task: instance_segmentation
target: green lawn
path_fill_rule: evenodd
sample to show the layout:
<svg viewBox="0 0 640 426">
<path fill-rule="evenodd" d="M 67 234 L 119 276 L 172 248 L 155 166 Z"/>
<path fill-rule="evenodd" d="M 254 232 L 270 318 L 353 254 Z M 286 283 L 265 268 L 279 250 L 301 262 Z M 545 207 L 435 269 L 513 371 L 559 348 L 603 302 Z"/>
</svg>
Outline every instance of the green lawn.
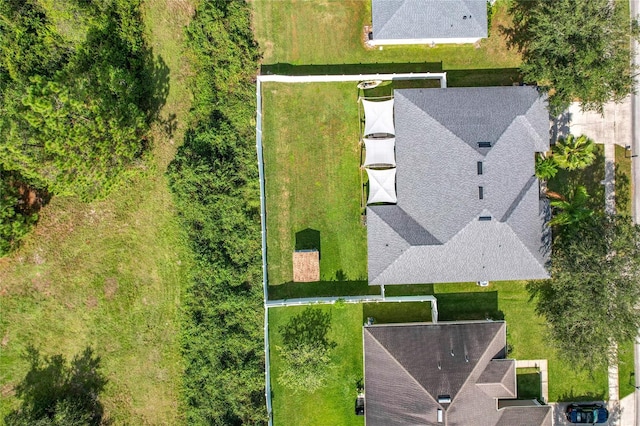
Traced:
<svg viewBox="0 0 640 426">
<path fill-rule="evenodd" d="M 363 379 L 362 327 L 368 317 L 374 317 L 377 324 L 386 323 L 423 322 L 431 320 L 430 302 L 413 303 L 384 303 L 358 304 L 338 303 L 334 305 L 318 305 L 313 307 L 331 313 L 332 327 L 328 337 L 337 344 L 332 357 L 332 364 L 326 367 L 332 369 L 332 377 L 327 386 L 312 393 L 299 392 L 295 393 L 279 384 L 278 379 L 282 366 L 282 361 L 277 348 L 283 344 L 278 329 L 288 322 L 290 318 L 301 313 L 307 307 L 301 306 L 269 309 L 269 324 L 272 398 L 275 426 L 286 425 L 364 425 L 363 417 L 354 415 L 354 408 L 358 382 Z"/>
<path fill-rule="evenodd" d="M 408 63 L 421 64 L 423 70 L 487 69 L 499 69 L 518 68 L 520 61 L 519 54 L 507 49 L 504 38 L 500 36 L 499 25 L 509 26 L 505 0 L 498 0 L 489 38 L 482 40 L 479 46 L 469 45 L 440 45 L 435 47 L 419 46 L 386 46 L 382 49 L 365 49 L 363 42 L 364 34 L 363 27 L 371 23 L 370 0 L 311 1 L 291 0 L 252 0 L 254 11 L 254 23 L 255 33 L 263 52 L 263 64 L 317 65 L 334 64 Z"/>
<path fill-rule="evenodd" d="M 292 254 L 295 248 L 317 248 L 320 252 L 321 281 L 345 282 L 366 280 L 366 230 L 361 221 L 361 193 L 359 131 L 357 89 L 353 83 L 345 84 L 264 84 L 263 89 L 263 137 L 265 172 L 267 220 L 267 251 L 269 284 L 274 285 L 292 282 Z"/>
<path fill-rule="evenodd" d="M 154 158 L 146 175 L 127 182 L 104 201 L 85 204 L 73 198 L 56 197 L 42 210 L 40 223 L 21 249 L 11 256 L 0 261 L 0 418 L 17 405 L 13 387 L 26 375 L 28 363 L 21 357 L 28 345 L 33 345 L 44 355 L 63 354 L 68 360 L 88 346 L 95 348 L 108 381 L 101 399 L 105 408 L 105 417 L 117 424 L 180 424 L 179 399 L 182 369 L 179 326 L 181 291 L 188 278 L 190 256 L 186 241 L 178 222 L 164 175 L 165 167 L 175 153 L 174 141 L 180 141 L 190 97 L 184 78 L 186 71 L 181 55 L 183 27 L 189 20 L 192 12 L 189 1 L 169 2 L 151 0 L 145 3 L 145 14 L 152 47 L 158 61 L 165 64 L 171 86 L 161 116 L 172 126 L 158 126 L 153 130 Z"/>
</svg>

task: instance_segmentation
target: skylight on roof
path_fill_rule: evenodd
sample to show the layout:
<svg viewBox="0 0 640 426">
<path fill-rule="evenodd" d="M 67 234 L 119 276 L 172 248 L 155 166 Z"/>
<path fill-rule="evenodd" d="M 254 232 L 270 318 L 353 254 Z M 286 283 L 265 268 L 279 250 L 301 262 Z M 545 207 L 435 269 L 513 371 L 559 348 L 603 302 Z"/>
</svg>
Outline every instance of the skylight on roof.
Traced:
<svg viewBox="0 0 640 426">
<path fill-rule="evenodd" d="M 478 143 L 478 147 L 481 148 L 490 148 L 492 146 L 491 142 L 483 141 L 479 142 Z"/>
<path fill-rule="evenodd" d="M 481 216 L 477 219 L 480 221 L 491 221 L 492 219 L 492 217 L 490 216 Z"/>
</svg>

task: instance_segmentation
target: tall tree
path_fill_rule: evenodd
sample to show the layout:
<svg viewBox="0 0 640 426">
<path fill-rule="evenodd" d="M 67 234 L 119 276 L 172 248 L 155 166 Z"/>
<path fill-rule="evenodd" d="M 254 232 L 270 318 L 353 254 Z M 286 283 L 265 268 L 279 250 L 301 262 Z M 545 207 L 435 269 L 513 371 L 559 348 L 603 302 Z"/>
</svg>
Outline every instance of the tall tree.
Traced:
<svg viewBox="0 0 640 426">
<path fill-rule="evenodd" d="M 548 321 L 551 338 L 564 357 L 580 366 L 591 369 L 606 365 L 614 344 L 628 343 L 634 339 L 640 326 L 640 312 L 637 308 L 640 298 L 640 229 L 627 217 L 614 217 L 602 216 L 593 218 L 588 225 L 577 228 L 570 238 L 558 238 L 554 245 L 551 280 L 531 282 L 528 287 L 536 301 L 536 311 Z"/>
<path fill-rule="evenodd" d="M 513 19 L 513 26 L 505 30 L 511 44 L 521 51 L 523 58 L 521 69 L 524 79 L 534 81 L 549 94 L 550 107 L 553 113 L 559 113 L 574 100 L 579 100 L 585 110 L 602 111 L 603 104 L 611 100 L 620 101 L 633 90 L 633 72 L 630 65 L 630 36 L 637 36 L 636 26 L 630 20 L 622 1 L 602 0 L 559 0 L 547 1 L 513 0 L 510 9 Z"/>
</svg>

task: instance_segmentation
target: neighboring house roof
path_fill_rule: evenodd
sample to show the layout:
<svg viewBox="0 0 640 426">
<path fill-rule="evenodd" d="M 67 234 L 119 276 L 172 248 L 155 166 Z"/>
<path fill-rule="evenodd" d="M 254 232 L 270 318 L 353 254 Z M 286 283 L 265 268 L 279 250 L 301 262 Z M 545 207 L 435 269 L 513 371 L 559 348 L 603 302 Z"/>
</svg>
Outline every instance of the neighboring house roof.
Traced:
<svg viewBox="0 0 640 426">
<path fill-rule="evenodd" d="M 549 150 L 549 119 L 544 100 L 533 87 L 488 87 L 484 88 L 404 89 L 395 91 L 396 161 L 397 204 L 367 207 L 368 259 L 368 275 L 370 285 L 532 279 L 549 278 L 546 267 L 549 257 L 548 203 L 539 197 L 539 183 L 534 174 L 535 153 Z M 481 148 L 477 142 L 490 143 L 491 148 Z"/>
<path fill-rule="evenodd" d="M 514 360 L 505 359 L 506 335 L 506 323 L 501 322 L 464 322 L 429 324 L 397 324 L 364 326 L 365 410 L 367 426 L 420 425 L 490 425 L 551 426 L 551 411 L 549 406 L 497 408 L 497 398 L 516 398 L 516 373 Z M 437 423 L 437 409 L 443 410 L 443 423 Z M 437 402 L 444 396 L 450 397 L 450 403 Z"/>
<path fill-rule="evenodd" d="M 373 38 L 390 40 L 397 39 L 443 39 L 480 38 L 487 37 L 487 4 L 485 0 L 372 0 L 372 16 Z"/>
</svg>

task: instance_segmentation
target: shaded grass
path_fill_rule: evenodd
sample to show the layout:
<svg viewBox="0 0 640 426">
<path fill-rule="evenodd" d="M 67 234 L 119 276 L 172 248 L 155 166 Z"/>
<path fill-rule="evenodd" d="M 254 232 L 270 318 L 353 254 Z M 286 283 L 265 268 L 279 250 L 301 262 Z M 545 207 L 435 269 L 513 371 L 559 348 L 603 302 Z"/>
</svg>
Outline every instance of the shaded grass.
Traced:
<svg viewBox="0 0 640 426">
<path fill-rule="evenodd" d="M 61 354 L 69 358 L 91 345 L 102 359 L 102 366 L 108 382 L 101 399 L 105 408 L 105 417 L 117 424 L 175 424 L 180 422 L 179 395 L 182 369 L 179 336 L 179 308 L 183 283 L 187 282 L 190 255 L 185 238 L 176 218 L 163 170 L 176 152 L 172 137 L 182 140 L 183 120 L 188 109 L 190 96 L 184 82 L 184 66 L 181 57 L 182 28 L 191 16 L 189 2 L 163 2 L 152 0 L 145 3 L 145 16 L 154 53 L 170 68 L 170 88 L 161 116 L 163 122 L 153 128 L 153 161 L 149 163 L 146 175 L 127 181 L 103 201 L 84 204 L 74 198 L 56 197 L 42 211 L 39 225 L 20 250 L 8 258 L 0 260 L 0 334 L 3 340 L 0 355 L 0 418 L 17 405 L 12 389 L 26 373 L 28 364 L 22 357 L 27 345 L 33 345 L 45 355 Z"/>
<path fill-rule="evenodd" d="M 268 289 L 270 300 L 299 298 L 314 297 L 343 296 L 370 295 L 380 295 L 380 286 L 369 286 L 367 281 L 319 281 L 321 282 L 301 283 L 290 282 L 277 285 L 270 285 Z"/>
<path fill-rule="evenodd" d="M 541 400 L 541 379 L 539 371 L 534 368 L 516 368 L 517 380 L 517 393 L 518 399 L 534 399 Z"/>
<path fill-rule="evenodd" d="M 366 279 L 366 230 L 361 221 L 360 196 L 360 158 L 357 89 L 353 83 L 337 84 L 263 84 L 263 137 L 266 193 L 268 278 L 271 285 L 292 282 L 292 256 L 296 243 L 296 234 L 309 229 L 319 232 L 320 270 L 322 281 L 360 281 Z"/>
<path fill-rule="evenodd" d="M 363 26 L 371 24 L 371 2 L 360 0 L 330 1 L 269 0 L 253 0 L 255 33 L 263 52 L 264 64 L 335 64 L 427 62 L 432 63 L 442 62 L 443 70 L 480 68 L 478 69 L 513 68 L 519 66 L 520 58 L 516 52 L 507 50 L 505 41 L 498 28 L 509 23 L 505 0 L 499 0 L 495 6 L 490 37 L 481 41 L 479 46 L 469 45 L 408 46 L 386 46 L 382 49 L 365 49 L 363 42 Z"/>
<path fill-rule="evenodd" d="M 431 322 L 432 318 L 431 306 L 431 302 L 403 302 L 399 303 L 389 302 L 381 302 L 379 303 L 369 303 L 363 304 L 363 317 L 362 322 L 365 323 L 370 316 L 374 319 L 374 324 L 397 323 Z"/>
</svg>

